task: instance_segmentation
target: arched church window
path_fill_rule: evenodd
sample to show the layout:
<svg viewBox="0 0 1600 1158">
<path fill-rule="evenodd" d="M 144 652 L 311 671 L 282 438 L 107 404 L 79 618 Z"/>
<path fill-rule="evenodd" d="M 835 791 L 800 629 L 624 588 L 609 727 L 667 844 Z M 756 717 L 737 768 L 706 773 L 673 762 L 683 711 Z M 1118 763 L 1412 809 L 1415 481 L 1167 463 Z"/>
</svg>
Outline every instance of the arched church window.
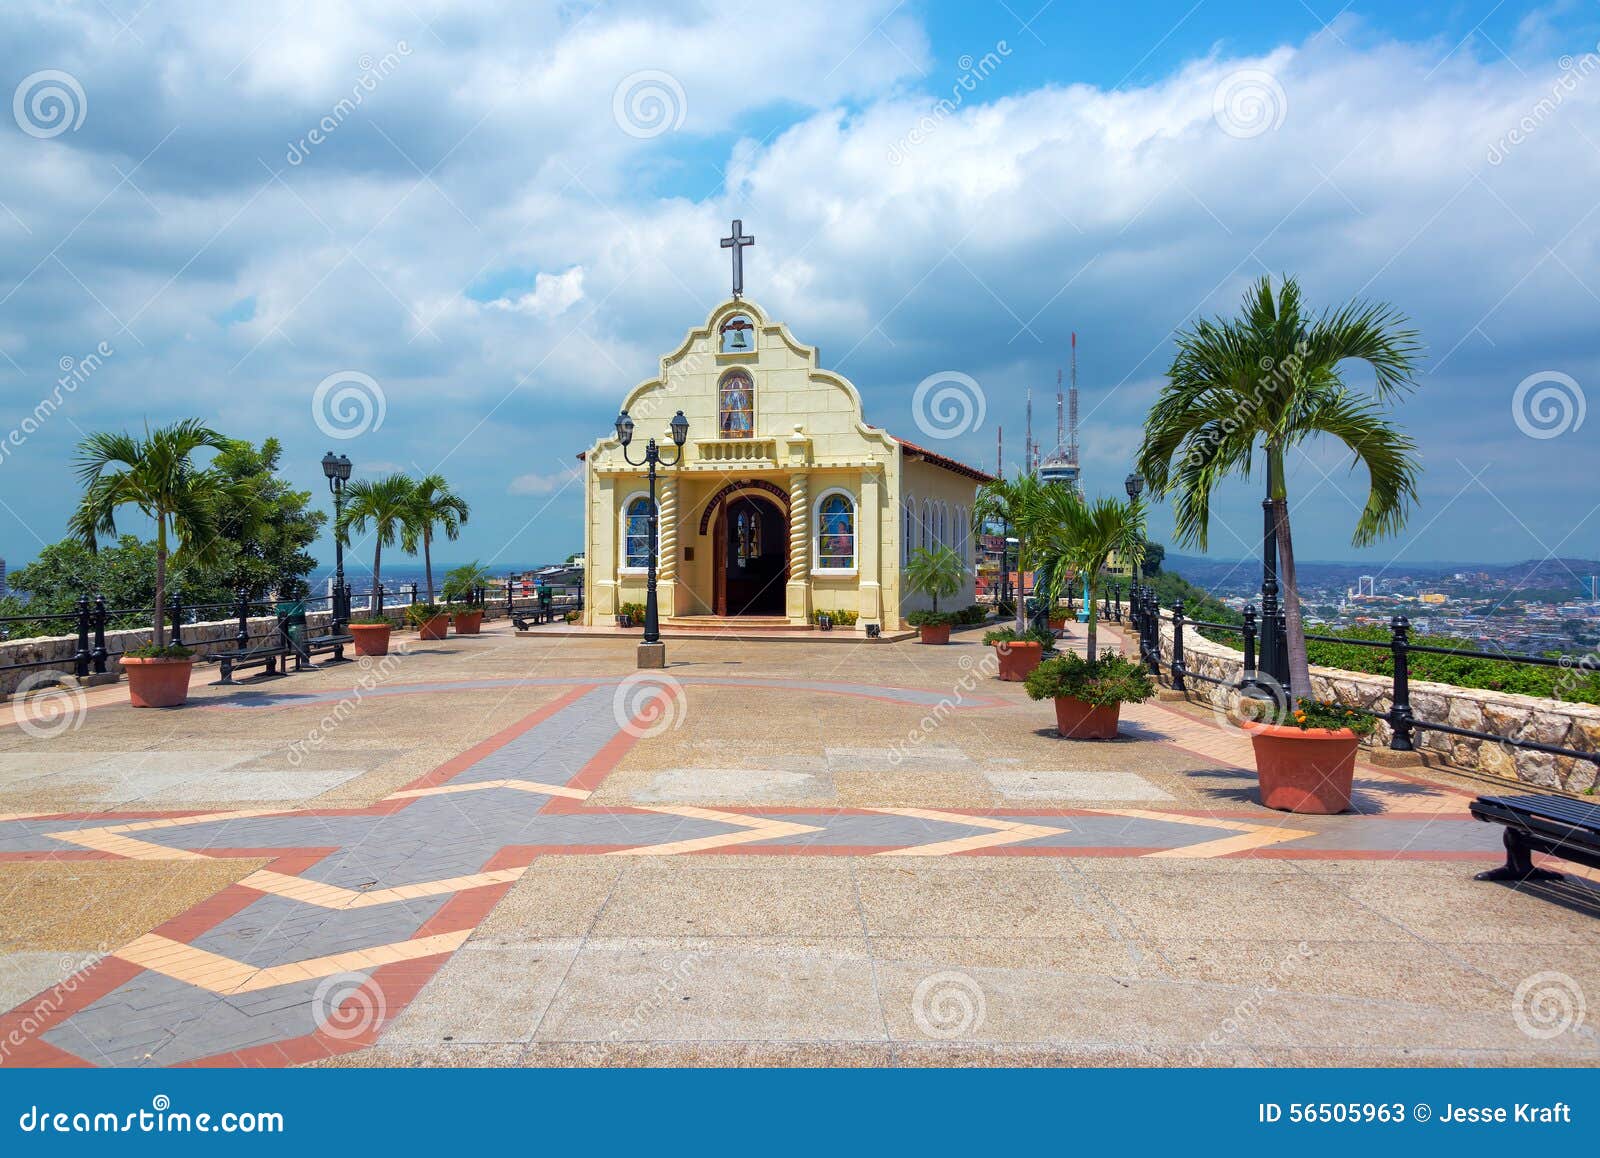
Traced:
<svg viewBox="0 0 1600 1158">
<path fill-rule="evenodd" d="M 720 327 L 719 338 L 719 351 L 723 353 L 746 353 L 754 351 L 754 325 L 746 315 L 737 314 L 728 318 Z"/>
<path fill-rule="evenodd" d="M 922 514 L 920 535 L 921 545 L 925 548 L 931 549 L 934 545 L 933 524 L 933 501 L 924 499 L 922 506 Z"/>
<path fill-rule="evenodd" d="M 915 527 L 916 523 L 914 498 L 907 497 L 903 505 L 902 554 L 902 564 L 909 564 L 911 556 L 915 546 Z"/>
<path fill-rule="evenodd" d="M 856 566 L 855 507 L 849 496 L 840 491 L 823 496 L 818 505 L 817 564 L 818 569 L 852 569 Z"/>
<path fill-rule="evenodd" d="M 624 528 L 625 543 L 624 566 L 631 568 L 647 568 L 649 560 L 649 499 L 645 496 L 639 496 L 629 500 L 625 509 Z"/>
<path fill-rule="evenodd" d="M 719 409 L 719 438 L 747 438 L 753 436 L 753 381 L 744 370 L 734 370 L 723 377 L 719 385 L 718 397 Z"/>
</svg>

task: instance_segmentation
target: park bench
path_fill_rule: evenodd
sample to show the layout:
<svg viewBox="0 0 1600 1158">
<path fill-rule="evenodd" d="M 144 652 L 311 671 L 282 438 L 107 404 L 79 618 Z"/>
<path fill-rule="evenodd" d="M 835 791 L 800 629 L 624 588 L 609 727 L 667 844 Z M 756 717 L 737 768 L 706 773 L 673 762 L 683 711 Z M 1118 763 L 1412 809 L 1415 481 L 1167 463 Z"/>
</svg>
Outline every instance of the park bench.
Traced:
<svg viewBox="0 0 1600 1158">
<path fill-rule="evenodd" d="M 259 644 L 211 654 L 203 658 L 208 661 L 217 661 L 220 666 L 219 685 L 234 685 L 233 675 L 236 670 L 259 666 L 263 668 L 262 677 L 275 677 L 288 674 L 288 654 L 287 616 L 279 614 L 269 635 Z M 278 666 L 280 659 L 284 666 L 280 673 Z"/>
<path fill-rule="evenodd" d="M 1504 824 L 1503 840 L 1508 860 L 1504 866 L 1476 874 L 1476 879 L 1494 881 L 1561 880 L 1562 874 L 1533 866 L 1530 854 L 1539 852 L 1593 868 L 1600 868 L 1600 806 L 1551 795 L 1480 797 L 1470 804 L 1470 813 L 1482 822 Z"/>
</svg>

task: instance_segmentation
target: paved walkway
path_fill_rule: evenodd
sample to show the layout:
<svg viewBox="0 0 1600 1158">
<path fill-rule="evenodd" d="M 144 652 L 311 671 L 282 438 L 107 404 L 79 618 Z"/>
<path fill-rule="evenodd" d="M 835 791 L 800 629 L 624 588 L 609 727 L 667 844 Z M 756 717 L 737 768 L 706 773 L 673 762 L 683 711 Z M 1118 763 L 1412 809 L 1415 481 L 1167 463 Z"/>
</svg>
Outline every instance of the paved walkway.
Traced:
<svg viewBox="0 0 1600 1158">
<path fill-rule="evenodd" d="M 235 862 L 251 867 L 204 899 L 93 960 L 0 1018 L 6 1065 L 292 1064 L 380 1045 L 439 1014 L 439 1001 L 464 1016 L 451 972 L 428 986 L 521 882 L 546 897 L 550 872 L 572 863 L 581 907 L 603 888 L 592 930 L 627 864 L 734 859 L 777 888 L 744 903 L 786 914 L 797 890 L 825 909 L 842 880 L 816 858 L 846 858 L 870 941 L 869 891 L 993 942 L 984 953 L 1057 926 L 1061 905 L 1080 914 L 1105 908 L 1104 897 L 1060 896 L 996 923 L 996 896 L 975 895 L 950 908 L 945 889 L 983 881 L 1001 890 L 1042 888 L 1035 863 L 1117 895 L 1139 876 L 1107 865 L 1148 865 L 1163 889 L 1176 889 L 1207 921 L 1138 889 L 1095 917 L 1103 929 L 1145 909 L 1142 937 L 1254 941 L 1256 921 L 1304 944 L 1345 942 L 1341 919 L 1370 926 L 1373 904 L 1408 907 L 1396 937 L 1362 934 L 1386 945 L 1417 939 L 1415 911 L 1447 910 L 1473 869 L 1499 860 L 1497 832 L 1466 815 L 1469 789 L 1362 766 L 1355 816 L 1309 817 L 1270 813 L 1252 802 L 1249 741 L 1182 706 L 1143 704 L 1125 712 L 1126 745 L 1097 745 L 1100 768 L 1051 769 L 972 750 L 1019 711 L 1014 688 L 971 678 L 972 656 L 938 657 L 947 687 L 892 687 L 871 678 L 705 674 L 690 665 L 660 674 L 473 674 L 366 688 L 358 711 L 426 710 L 538 692 L 542 703 L 421 775 L 361 806 L 143 811 L 18 812 L 0 815 L 0 862 L 39 866 L 95 862 Z M 767 703 L 774 695 L 867 729 L 876 714 L 892 717 L 904 738 L 867 748 L 825 743 L 823 755 L 767 759 L 757 768 L 719 769 L 704 756 L 678 763 L 673 745 L 703 743 L 685 723 L 695 696 Z M 1250 878 L 1196 893 L 1191 865 L 1236 865 L 1255 875 L 1276 863 L 1385 867 L 1433 862 L 1449 873 L 1445 899 L 1428 901 L 1437 876 L 1418 876 L 1415 889 L 1338 903 L 1339 919 L 1319 917 L 1295 877 L 1261 910 Z M 352 701 L 347 681 L 330 672 L 202 696 L 184 713 L 148 717 L 249 734 L 253 721 L 325 719 Z M 670 871 L 640 903 L 651 912 L 674 903 L 750 929 L 796 930 L 728 913 L 720 890 L 743 878 Z M 1528 901 L 1498 934 L 1520 942 L 1591 940 L 1594 926 L 1577 894 L 1555 915 L 1547 902 Z M 487 973 L 471 951 L 456 958 L 469 993 L 511 984 L 529 992 L 498 1003 L 518 1011 L 542 993 L 542 1026 L 557 998 L 544 976 L 504 977 L 505 951 Z M 593 1013 L 573 1009 L 559 1061 L 603 1060 L 594 1050 L 639 1046 Z M 976 765 L 1004 806 L 932 801 L 935 779 L 951 766 Z M 880 803 L 851 807 L 821 795 L 833 768 L 836 781 L 871 773 Z M 815 1014 L 795 1011 L 787 1024 L 733 1038 L 744 1046 L 816 1037 L 800 1031 Z M 1024 876 L 937 872 L 891 865 L 974 864 L 974 858 L 1017 865 Z M 1478 1054 L 1537 1042 L 1509 1023 L 1472 1038 Z M 1555 1050 L 1562 1060 L 1595 1059 L 1593 1037 L 1573 1037 Z M 1218 1057 L 1257 1057 L 1250 1037 L 1227 1033 Z M 838 992 L 857 990 L 855 968 L 825 955 Z M 537 936 L 537 919 L 522 944 L 565 955 L 571 938 Z M 85 715 L 137 718 L 100 692 Z M 750 719 L 744 729 L 780 737 L 795 721 Z M 611 962 L 623 995 L 641 985 L 638 969 Z M 1222 995 L 1208 991 L 1190 1020 L 1209 1025 Z M 705 951 L 674 941 L 673 960 L 701 961 Z M 950 746 L 963 727 L 980 729 L 978 745 Z M 941 1041 L 924 1014 L 909 1036 Z M 1221 907 L 1230 898 L 1251 908 L 1243 924 Z M 882 1009 L 876 1036 L 890 1043 L 897 1032 Z M 909 664 L 928 663 L 927 649 L 901 646 Z M 1168 1044 L 1205 1044 L 1192 1025 Z M 1471 897 L 1502 898 L 1510 891 L 1477 885 Z M 773 662 L 758 644 L 740 666 Z M 429 994 L 407 1022 L 401 1015 L 427 985 Z M 729 802 L 730 785 L 744 785 L 749 802 Z M 1394 972 L 1391 956 L 1373 974 Z"/>
</svg>

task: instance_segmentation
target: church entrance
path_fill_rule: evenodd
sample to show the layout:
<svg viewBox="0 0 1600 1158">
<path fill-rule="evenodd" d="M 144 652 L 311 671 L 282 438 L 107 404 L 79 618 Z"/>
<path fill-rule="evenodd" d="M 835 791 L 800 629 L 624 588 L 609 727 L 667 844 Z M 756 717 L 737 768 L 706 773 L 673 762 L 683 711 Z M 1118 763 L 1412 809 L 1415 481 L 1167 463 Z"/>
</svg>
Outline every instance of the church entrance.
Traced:
<svg viewBox="0 0 1600 1158">
<path fill-rule="evenodd" d="M 788 537 L 786 516 L 774 503 L 747 494 L 725 502 L 718 516 L 715 541 L 716 614 L 730 616 L 763 615 L 784 615 L 788 571 Z"/>
</svg>

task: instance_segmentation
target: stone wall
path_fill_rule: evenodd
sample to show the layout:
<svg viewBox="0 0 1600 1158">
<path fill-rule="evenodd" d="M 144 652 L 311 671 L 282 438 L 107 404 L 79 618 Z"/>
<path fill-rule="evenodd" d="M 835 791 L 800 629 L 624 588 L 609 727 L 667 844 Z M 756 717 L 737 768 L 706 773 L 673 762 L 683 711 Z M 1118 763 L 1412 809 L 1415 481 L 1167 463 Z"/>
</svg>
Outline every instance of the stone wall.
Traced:
<svg viewBox="0 0 1600 1158">
<path fill-rule="evenodd" d="M 1600 707 L 1521 695 L 1413 680 L 1409 686 L 1413 718 L 1494 733 L 1500 736 L 1589 751 L 1600 749 Z M 1426 755 L 1460 769 L 1484 773 L 1517 782 L 1580 793 L 1595 789 L 1599 770 L 1594 762 L 1515 748 L 1495 741 L 1456 736 L 1418 728 L 1413 741 Z M 1184 633 L 1185 671 L 1226 681 L 1225 686 L 1198 679 L 1187 681 L 1188 699 L 1221 708 L 1232 705 L 1243 670 L 1243 653 L 1205 638 L 1187 626 Z M 1390 678 L 1312 666 L 1313 694 L 1386 714 L 1392 703 Z M 1161 640 L 1163 679 L 1172 655 L 1173 629 L 1170 612 L 1163 610 Z M 1387 749 L 1392 733 L 1387 723 L 1381 720 L 1371 743 Z"/>
<path fill-rule="evenodd" d="M 0 695 L 10 695 L 28 680 L 28 687 L 38 686 L 56 675 L 72 675 L 78 645 L 76 633 L 69 635 L 33 638 L 0 642 Z M 185 624 L 182 629 L 183 643 L 202 656 L 234 648 L 238 627 L 237 617 L 224 620 Z M 121 678 L 120 653 L 148 644 L 153 633 L 147 629 L 108 630 L 105 635 L 107 679 Z M 275 616 L 266 615 L 249 618 L 248 625 L 253 647 L 272 632 Z M 315 634 L 325 633 L 330 619 L 329 611 L 312 611 L 307 614 L 308 628 Z M 385 616 L 397 626 L 404 626 L 406 605 L 385 607 Z M 505 618 L 504 597 L 498 602 L 488 603 L 485 619 Z M 537 607 L 537 597 L 515 598 L 514 605 L 519 614 Z M 352 613 L 359 618 L 367 613 L 358 607 Z M 18 669 L 16 664 L 37 665 Z"/>
</svg>

